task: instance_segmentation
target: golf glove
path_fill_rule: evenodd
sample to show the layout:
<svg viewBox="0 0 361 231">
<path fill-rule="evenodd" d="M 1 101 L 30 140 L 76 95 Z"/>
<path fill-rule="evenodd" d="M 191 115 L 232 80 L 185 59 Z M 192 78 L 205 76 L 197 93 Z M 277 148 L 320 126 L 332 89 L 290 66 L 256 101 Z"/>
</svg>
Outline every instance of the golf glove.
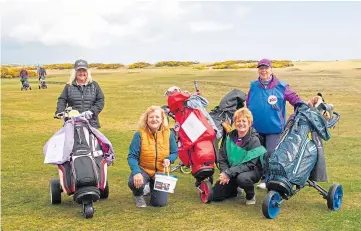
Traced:
<svg viewBox="0 0 361 231">
<path fill-rule="evenodd" d="M 88 111 L 83 112 L 82 114 L 85 118 L 89 120 L 90 119 L 92 118 L 93 113 L 92 112 L 88 110 Z"/>
</svg>

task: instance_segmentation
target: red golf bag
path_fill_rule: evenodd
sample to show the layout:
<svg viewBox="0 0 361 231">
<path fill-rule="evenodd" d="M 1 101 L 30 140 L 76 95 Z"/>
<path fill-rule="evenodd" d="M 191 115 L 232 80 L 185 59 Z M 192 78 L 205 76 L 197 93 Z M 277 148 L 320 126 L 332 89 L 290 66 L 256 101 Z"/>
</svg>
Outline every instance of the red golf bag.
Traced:
<svg viewBox="0 0 361 231">
<path fill-rule="evenodd" d="M 178 133 L 179 139 L 178 143 L 179 149 L 179 157 L 184 165 L 191 166 L 192 170 L 192 174 L 197 180 L 196 184 L 197 188 L 203 180 L 207 178 L 211 178 L 214 172 L 215 156 L 215 149 L 213 143 L 216 134 L 215 131 L 209 123 L 207 119 L 199 109 L 194 109 L 186 107 L 186 102 L 190 95 L 179 92 L 173 94 L 168 97 L 168 105 L 170 112 L 175 115 L 175 121 L 180 125 L 175 127 L 175 131 Z"/>
</svg>

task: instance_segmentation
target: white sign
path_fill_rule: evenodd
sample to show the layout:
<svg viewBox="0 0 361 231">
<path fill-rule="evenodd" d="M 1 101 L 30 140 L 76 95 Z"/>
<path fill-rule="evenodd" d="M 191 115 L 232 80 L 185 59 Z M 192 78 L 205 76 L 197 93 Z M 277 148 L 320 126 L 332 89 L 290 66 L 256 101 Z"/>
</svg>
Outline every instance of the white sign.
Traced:
<svg viewBox="0 0 361 231">
<path fill-rule="evenodd" d="M 52 163 L 60 163 L 65 160 L 63 160 L 63 154 L 65 137 L 65 133 L 61 133 L 61 134 L 54 136 L 50 139 L 48 145 L 46 153 L 44 162 L 45 164 Z"/>
<path fill-rule="evenodd" d="M 185 132 L 189 139 L 193 142 L 194 142 L 206 131 L 206 127 L 203 124 L 197 117 L 193 112 L 192 112 L 184 122 L 181 127 Z"/>
<path fill-rule="evenodd" d="M 268 103 L 272 105 L 273 105 L 277 103 L 277 97 L 273 95 L 270 95 L 268 98 Z"/>
</svg>

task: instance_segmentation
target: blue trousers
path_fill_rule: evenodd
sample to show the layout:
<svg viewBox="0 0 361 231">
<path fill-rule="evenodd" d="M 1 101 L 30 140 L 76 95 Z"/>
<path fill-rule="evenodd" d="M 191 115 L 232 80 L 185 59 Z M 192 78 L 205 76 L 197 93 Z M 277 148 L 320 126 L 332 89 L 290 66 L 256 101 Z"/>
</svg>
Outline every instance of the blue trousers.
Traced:
<svg viewBox="0 0 361 231">
<path fill-rule="evenodd" d="M 268 162 L 269 157 L 271 156 L 274 151 L 280 140 L 281 134 L 259 134 L 261 135 L 263 139 L 263 143 L 262 145 L 267 149 L 267 153 L 264 158 L 265 162 Z M 264 175 L 261 180 L 261 182 L 265 183 L 265 180 Z"/>
</svg>

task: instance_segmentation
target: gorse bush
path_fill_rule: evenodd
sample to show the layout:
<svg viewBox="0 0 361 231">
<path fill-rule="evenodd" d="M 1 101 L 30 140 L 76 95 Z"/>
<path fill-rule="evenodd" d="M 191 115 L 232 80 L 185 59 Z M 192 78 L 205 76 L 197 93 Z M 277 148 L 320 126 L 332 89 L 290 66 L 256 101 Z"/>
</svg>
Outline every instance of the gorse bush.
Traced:
<svg viewBox="0 0 361 231">
<path fill-rule="evenodd" d="M 220 62 L 215 62 L 208 65 L 204 64 L 200 64 L 196 61 L 162 61 L 155 63 L 154 67 L 191 67 L 198 70 L 213 69 L 238 69 L 253 68 L 257 68 L 257 60 L 227 60 Z M 18 77 L 21 69 L 23 67 L 27 70 L 30 77 L 37 76 L 36 69 L 37 71 L 37 66 L 23 66 L 1 65 L 1 78 L 11 78 Z M 100 63 L 90 63 L 88 68 L 105 69 L 115 69 L 124 68 L 124 65 L 119 63 L 108 64 Z M 74 68 L 74 63 L 63 63 L 61 64 L 54 64 L 42 65 L 47 70 L 65 70 Z M 280 68 L 291 67 L 295 65 L 289 60 L 272 60 L 272 68 Z M 152 64 L 145 62 L 137 62 L 132 64 L 128 67 L 129 69 L 144 68 L 152 66 Z"/>
<path fill-rule="evenodd" d="M 193 69 L 201 70 L 205 70 L 210 68 L 208 66 L 203 64 L 204 65 L 201 65 L 193 66 Z"/>
<path fill-rule="evenodd" d="M 128 66 L 130 67 L 127 68 L 131 69 L 140 68 L 145 68 L 151 66 L 151 65 L 150 63 L 142 62 L 136 62 L 138 63 L 134 63 Z"/>
<path fill-rule="evenodd" d="M 98 69 L 115 69 L 122 68 L 125 66 L 122 64 L 101 64 L 95 67 Z"/>
<path fill-rule="evenodd" d="M 72 63 L 64 63 L 62 64 L 54 64 L 46 65 L 42 66 L 46 69 L 62 70 L 67 69 L 72 69 L 74 68 L 74 64 Z"/>
<path fill-rule="evenodd" d="M 257 68 L 258 61 L 252 60 L 227 60 L 229 61 L 220 62 L 216 62 L 210 65 L 212 68 L 213 69 L 231 69 L 250 68 Z M 273 60 L 272 63 L 272 67 L 275 68 L 282 68 L 294 66 L 294 64 L 289 60 Z"/>
<path fill-rule="evenodd" d="M 22 67 L 11 67 L 3 65 L 1 67 L 1 78 L 14 78 L 19 77 L 20 69 L 21 71 Z M 29 77 L 33 77 L 37 76 L 37 72 L 26 67 L 24 68 L 27 70 L 28 74 Z"/>
<path fill-rule="evenodd" d="M 199 64 L 199 62 L 189 61 L 184 61 L 186 62 L 180 61 L 160 61 L 162 62 L 158 62 L 154 65 L 157 67 L 162 67 L 166 66 L 170 67 L 185 66 L 190 66 L 194 64 Z"/>
</svg>

